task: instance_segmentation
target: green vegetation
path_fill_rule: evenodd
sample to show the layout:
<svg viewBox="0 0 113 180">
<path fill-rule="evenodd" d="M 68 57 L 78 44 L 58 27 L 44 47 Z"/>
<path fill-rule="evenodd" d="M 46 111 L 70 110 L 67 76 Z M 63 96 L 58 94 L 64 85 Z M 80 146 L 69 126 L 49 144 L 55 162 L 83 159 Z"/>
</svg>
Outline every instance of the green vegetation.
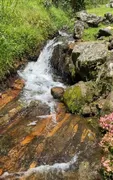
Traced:
<svg viewBox="0 0 113 180">
<path fill-rule="evenodd" d="M 81 2 L 81 7 L 85 1 L 86 6 L 88 4 L 88 0 L 84 1 L 85 0 L 78 1 L 70 0 L 66 1 L 62 0 L 61 1 L 57 0 L 24 0 L 20 1 L 16 0 L 1 0 L 0 5 L 0 81 L 17 63 L 17 58 L 20 59 L 25 55 L 36 51 L 42 43 L 42 42 L 46 40 L 50 34 L 54 34 L 53 33 L 64 25 L 68 25 L 71 29 L 73 32 L 73 25 L 74 19 L 69 17 L 72 16 L 72 9 L 76 9 L 79 6 L 76 4 Z M 84 36 L 84 40 L 93 40 L 95 39 L 93 34 L 94 34 L 99 30 L 96 28 L 90 28 L 87 30 L 85 30 Z M 104 6 L 100 7 L 102 8 L 89 9 L 88 12 L 91 13 L 95 13 L 98 15 L 102 15 L 106 12 L 112 10 Z M 68 12 L 67 14 L 67 10 L 68 8 Z"/>
<path fill-rule="evenodd" d="M 64 102 L 68 108 L 70 112 L 75 113 L 80 113 L 80 114 L 82 113 L 82 109 L 85 104 L 92 102 L 93 98 L 93 97 L 95 93 L 93 88 L 94 84 L 93 82 L 89 82 L 85 83 L 81 81 L 82 82 L 80 82 L 77 84 L 66 89 L 65 93 L 64 91 L 63 100 Z"/>
<path fill-rule="evenodd" d="M 98 32 L 100 28 L 105 28 L 106 26 L 101 24 L 99 27 L 91 27 L 87 29 L 84 30 L 83 39 L 85 41 L 92 41 L 96 40 L 96 35 Z M 105 37 L 108 38 L 110 37 Z"/>
<path fill-rule="evenodd" d="M 92 8 L 98 8 L 99 10 L 100 5 L 103 5 L 104 3 L 104 5 L 109 3 L 109 0 L 85 0 L 85 5 L 87 9 Z"/>
<path fill-rule="evenodd" d="M 99 27 L 94 27 L 86 29 L 85 29 L 83 37 L 84 42 L 85 41 L 92 41 L 96 40 L 95 36 L 98 32 L 100 28 L 104 28 L 108 26 L 107 25 L 101 24 L 100 23 Z M 109 7 L 104 6 L 106 5 L 101 5 L 101 6 L 96 8 L 88 9 L 87 12 L 91 14 L 96 14 L 98 16 L 102 16 L 103 17 L 105 13 L 109 12 L 113 14 L 113 9 Z M 113 27 L 113 24 L 110 24 L 111 27 Z M 107 37 L 103 39 L 107 39 L 110 37 Z"/>
<path fill-rule="evenodd" d="M 10 69 L 12 69 L 16 63 L 17 63 L 16 58 L 20 59 L 22 58 L 24 54 L 32 52 L 37 48 L 38 48 L 41 43 L 48 38 L 48 36 L 60 28 L 64 25 L 66 25 L 71 26 L 72 24 L 70 20 L 69 15 L 59 8 L 57 8 L 51 5 L 52 6 L 46 7 L 44 5 L 43 0 L 38 1 L 36 0 L 26 0 L 20 1 L 14 0 L 8 1 L 10 0 L 2 0 L 0 3 L 0 78 L 1 80 L 4 76 L 4 75 L 8 73 Z"/>
<path fill-rule="evenodd" d="M 67 89 L 64 94 L 64 102 L 67 106 L 70 112 L 71 111 L 73 113 L 77 112 L 78 113 L 81 107 L 84 102 L 81 101 L 83 101 L 82 94 L 81 90 L 79 86 L 77 86 L 73 87 L 75 86 L 72 87 Z"/>
<path fill-rule="evenodd" d="M 105 4 L 103 5 L 99 6 L 101 7 L 92 8 L 87 10 L 88 13 L 92 13 L 97 15 L 100 16 L 104 16 L 105 13 L 109 12 L 113 14 L 113 9 L 109 7 L 106 7 Z"/>
</svg>

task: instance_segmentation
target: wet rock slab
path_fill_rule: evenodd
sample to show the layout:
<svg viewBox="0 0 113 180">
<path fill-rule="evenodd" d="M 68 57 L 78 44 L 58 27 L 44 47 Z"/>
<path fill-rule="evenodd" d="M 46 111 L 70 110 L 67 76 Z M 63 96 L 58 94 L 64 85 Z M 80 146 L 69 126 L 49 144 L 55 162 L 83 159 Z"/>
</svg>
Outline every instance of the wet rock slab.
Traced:
<svg viewBox="0 0 113 180">
<path fill-rule="evenodd" d="M 18 176 L 20 180 L 21 179 L 34 179 L 42 180 L 46 178 L 49 180 L 56 179 L 66 179 L 83 179 L 82 177 L 83 175 L 84 179 L 96 179 L 98 175 L 97 169 L 99 168 L 100 152 L 98 148 L 98 131 L 95 125 L 92 123 L 97 121 L 96 120 L 88 119 L 84 119 L 66 112 L 66 110 L 63 104 L 59 104 L 57 108 L 56 123 L 53 119 L 54 114 L 49 114 L 48 108 L 45 105 L 42 109 L 42 106 L 40 103 L 32 103 L 29 107 L 21 109 L 18 113 L 14 113 L 9 123 L 4 124 L 1 129 L 0 142 L 0 165 L 1 179 L 7 179 L 16 180 Z M 14 108 L 15 103 L 7 106 L 8 112 L 3 110 L 4 116 L 10 111 Z M 4 176 L 5 171 L 9 173 Z M 84 172 L 88 172 L 88 178 L 86 173 Z M 22 172 L 27 171 L 26 174 Z"/>
<path fill-rule="evenodd" d="M 2 93 L 0 93 L 0 110 L 3 108 L 9 103 L 16 98 L 17 98 L 21 91 L 24 85 L 24 81 L 21 79 L 16 79 L 9 89 Z"/>
</svg>

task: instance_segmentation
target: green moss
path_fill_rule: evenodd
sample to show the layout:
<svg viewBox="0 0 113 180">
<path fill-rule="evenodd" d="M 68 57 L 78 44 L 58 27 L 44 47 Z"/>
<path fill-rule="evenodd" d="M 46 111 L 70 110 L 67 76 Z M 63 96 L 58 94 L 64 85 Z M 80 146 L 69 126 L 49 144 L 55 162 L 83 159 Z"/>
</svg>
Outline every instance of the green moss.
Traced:
<svg viewBox="0 0 113 180">
<path fill-rule="evenodd" d="M 70 112 L 71 111 L 73 113 L 82 113 L 82 109 L 85 104 L 88 104 L 92 102 L 93 100 L 94 95 L 95 97 L 95 86 L 93 82 L 89 82 L 83 83 L 85 82 L 79 82 L 79 83 L 66 89 L 65 94 L 64 92 L 63 100 L 64 102 L 67 106 Z"/>
<path fill-rule="evenodd" d="M 76 67 L 72 64 L 69 65 L 69 70 L 71 74 L 72 78 L 74 78 L 76 73 L 75 68 Z"/>
<path fill-rule="evenodd" d="M 73 87 L 75 86 L 72 87 L 67 89 L 64 94 L 64 101 L 69 109 L 72 113 L 77 112 L 79 112 L 79 110 L 81 106 L 82 102 L 83 104 L 82 100 L 83 102 L 81 88 L 78 86 Z"/>
</svg>

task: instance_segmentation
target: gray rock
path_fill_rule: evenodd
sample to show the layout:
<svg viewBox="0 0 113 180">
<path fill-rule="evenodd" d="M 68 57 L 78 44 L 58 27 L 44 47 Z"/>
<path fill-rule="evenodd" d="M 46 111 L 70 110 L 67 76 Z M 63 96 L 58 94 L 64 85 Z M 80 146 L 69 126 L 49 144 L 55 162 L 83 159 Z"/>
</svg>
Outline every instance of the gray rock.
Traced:
<svg viewBox="0 0 113 180">
<path fill-rule="evenodd" d="M 79 12 L 77 14 L 77 19 L 87 23 L 89 26 L 94 27 L 98 27 L 98 24 L 103 21 L 103 18 L 94 14 L 88 14 L 87 12 L 83 11 Z"/>
<path fill-rule="evenodd" d="M 101 81 L 105 79 L 107 79 L 107 81 L 111 79 L 113 79 L 113 51 L 109 51 L 107 56 L 106 61 L 101 67 L 101 70 L 100 70 L 98 75 L 97 82 Z"/>
<path fill-rule="evenodd" d="M 113 48 L 113 37 L 112 37 L 109 39 L 108 50 L 112 50 Z"/>
<path fill-rule="evenodd" d="M 108 50 L 113 50 L 113 41 L 111 41 L 108 46 Z"/>
<path fill-rule="evenodd" d="M 110 7 L 113 8 L 113 0 L 110 0 Z"/>
<path fill-rule="evenodd" d="M 97 36 L 97 38 L 104 37 L 102 36 L 108 37 L 106 36 L 111 36 L 112 34 L 111 30 L 109 28 L 105 28 L 103 29 L 99 29 Z"/>
<path fill-rule="evenodd" d="M 97 80 L 96 78 L 96 83 L 97 83 L 100 90 L 101 94 L 104 94 L 105 97 L 108 96 L 109 92 L 111 92 L 113 89 L 113 51 L 109 51 L 107 57 L 106 61 L 101 67 L 99 72 L 98 73 Z"/>
<path fill-rule="evenodd" d="M 84 22 L 80 21 L 76 21 L 75 23 L 74 30 L 74 38 L 77 39 L 81 39 L 84 31 Z"/>
<path fill-rule="evenodd" d="M 80 42 L 79 44 L 75 45 L 74 49 L 72 53 L 72 60 L 75 66 L 76 77 L 78 75 L 79 75 L 81 80 L 87 80 L 96 79 L 99 71 L 100 71 L 100 67 L 106 60 L 108 51 L 107 46 L 108 45 L 103 42 Z"/>
<path fill-rule="evenodd" d="M 113 15 L 112 14 L 108 12 L 109 13 L 105 13 L 104 16 L 106 21 L 107 19 L 111 24 L 113 21 Z"/>
<path fill-rule="evenodd" d="M 74 79 L 75 71 L 75 67 L 73 63 L 70 55 L 72 51 L 72 49 L 70 47 L 68 39 L 67 40 L 63 40 L 62 43 L 58 44 L 55 46 L 53 51 L 51 60 L 51 64 L 54 69 L 56 73 L 58 73 L 59 76 L 60 74 L 65 82 L 69 82 L 73 80 Z"/>
<path fill-rule="evenodd" d="M 86 117 L 89 117 L 91 114 L 91 110 L 90 106 L 86 105 L 82 108 L 82 115 Z"/>
<path fill-rule="evenodd" d="M 103 106 L 101 111 L 103 111 L 100 113 L 104 114 L 108 114 L 112 112 L 113 112 L 113 91 L 111 91 L 108 96 L 104 102 Z"/>
</svg>

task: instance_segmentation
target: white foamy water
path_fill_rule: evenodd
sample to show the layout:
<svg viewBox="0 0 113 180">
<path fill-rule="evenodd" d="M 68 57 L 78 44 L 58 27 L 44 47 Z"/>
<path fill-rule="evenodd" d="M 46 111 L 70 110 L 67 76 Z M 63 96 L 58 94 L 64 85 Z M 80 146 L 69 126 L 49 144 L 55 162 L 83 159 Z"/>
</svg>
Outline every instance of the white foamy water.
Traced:
<svg viewBox="0 0 113 180">
<path fill-rule="evenodd" d="M 23 99 L 29 102 L 33 100 L 39 100 L 45 103 L 50 104 L 51 104 L 53 100 L 51 95 L 50 92 L 51 88 L 55 86 L 63 86 L 63 84 L 59 82 L 53 80 L 53 74 L 51 70 L 50 61 L 54 48 L 57 44 L 61 44 L 63 42 L 55 42 L 55 39 L 49 41 L 40 54 L 39 58 L 38 58 L 37 62 L 29 62 L 25 69 L 22 71 L 20 71 L 18 72 L 21 78 L 22 77 L 25 81 L 25 86 L 23 92 Z"/>
<path fill-rule="evenodd" d="M 22 99 L 23 100 L 28 103 L 29 103 L 33 100 L 39 100 L 43 103 L 45 103 L 49 105 L 51 114 L 52 114 L 53 121 L 56 121 L 56 116 L 54 108 L 55 104 L 55 103 L 51 95 L 51 88 L 56 86 L 61 87 L 65 86 L 60 82 L 54 80 L 53 77 L 53 73 L 51 69 L 50 60 L 52 56 L 53 51 L 55 46 L 59 44 L 62 44 L 62 42 L 55 42 L 55 37 L 54 39 L 49 41 L 40 54 L 39 59 L 38 57 L 37 62 L 29 62 L 25 69 L 23 71 L 19 71 L 18 73 L 20 77 L 22 77 L 25 81 L 25 86 L 23 90 Z"/>
<path fill-rule="evenodd" d="M 51 165 L 42 165 L 38 167 L 29 169 L 28 171 L 24 172 L 10 173 L 6 172 L 0 177 L 3 178 L 7 178 L 9 175 L 10 177 L 15 175 L 16 176 L 19 178 L 19 176 L 24 177 L 28 177 L 35 173 L 36 174 L 41 174 L 45 175 L 49 173 L 50 173 L 54 174 L 53 173 L 57 174 L 55 173 L 61 173 L 59 172 L 65 173 L 65 171 L 69 171 L 76 162 L 78 157 L 76 154 L 69 162 L 65 163 L 58 163 Z"/>
</svg>

